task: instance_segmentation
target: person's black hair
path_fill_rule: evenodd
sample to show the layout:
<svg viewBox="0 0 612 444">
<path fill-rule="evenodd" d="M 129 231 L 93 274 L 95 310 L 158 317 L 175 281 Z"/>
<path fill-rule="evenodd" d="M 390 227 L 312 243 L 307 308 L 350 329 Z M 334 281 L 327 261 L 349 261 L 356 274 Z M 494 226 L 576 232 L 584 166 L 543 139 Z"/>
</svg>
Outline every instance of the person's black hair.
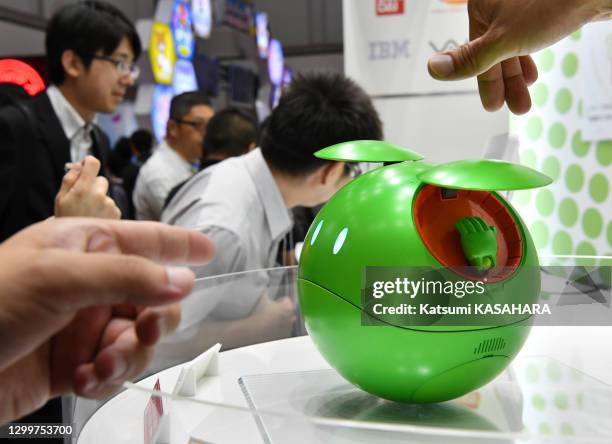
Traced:
<svg viewBox="0 0 612 444">
<path fill-rule="evenodd" d="M 172 120 L 179 120 L 189 113 L 194 106 L 203 105 L 213 108 L 211 103 L 206 94 L 198 91 L 192 91 L 188 92 L 185 92 L 172 98 L 170 106 L 169 118 Z"/>
<path fill-rule="evenodd" d="M 130 139 L 126 137 L 121 137 L 115 144 L 109 156 L 109 167 L 110 171 L 114 176 L 121 177 L 125 168 L 130 164 L 132 154 L 130 142 Z"/>
<path fill-rule="evenodd" d="M 12 83 L 0 83 L 0 108 L 20 102 L 28 100 L 30 97 L 24 88 L 19 85 Z"/>
<path fill-rule="evenodd" d="M 134 131 L 130 137 L 130 141 L 133 147 L 138 153 L 140 155 L 150 152 L 153 146 L 153 136 L 151 132 L 145 129 L 141 129 Z"/>
<path fill-rule="evenodd" d="M 66 76 L 62 62 L 62 54 L 67 50 L 72 50 L 82 59 L 84 66 L 88 69 L 96 53 L 100 52 L 105 56 L 112 54 L 117 48 L 123 38 L 127 38 L 131 46 L 135 61 L 140 55 L 142 48 L 139 36 L 133 24 L 119 9 L 108 3 L 97 1 L 85 1 L 62 7 L 53 15 L 48 24 L 46 32 L 46 50 L 48 62 L 49 76 L 52 83 L 59 85 L 65 80 Z"/>
<path fill-rule="evenodd" d="M 373 140 L 381 140 L 383 136 L 382 124 L 371 100 L 364 90 L 353 81 L 339 74 L 327 73 L 314 73 L 295 76 L 287 90 L 283 94 L 278 105 L 272 112 L 268 121 L 262 130 L 261 141 L 261 151 L 268 164 L 279 172 L 293 176 L 303 176 L 330 162 L 314 157 L 313 153 L 321 149 L 341 142 L 364 139 Z"/>
<path fill-rule="evenodd" d="M 257 139 L 257 130 L 255 121 L 252 117 L 241 111 L 235 108 L 227 108 L 215 114 L 208 123 L 206 133 L 203 144 L 203 157 L 207 158 L 213 155 L 227 157 L 238 156 L 247 153 L 250 145 L 256 143 Z"/>
<path fill-rule="evenodd" d="M 269 114 L 264 120 L 259 123 L 259 126 L 257 134 L 257 146 L 261 146 L 263 135 L 269 123 L 270 118 Z"/>
</svg>

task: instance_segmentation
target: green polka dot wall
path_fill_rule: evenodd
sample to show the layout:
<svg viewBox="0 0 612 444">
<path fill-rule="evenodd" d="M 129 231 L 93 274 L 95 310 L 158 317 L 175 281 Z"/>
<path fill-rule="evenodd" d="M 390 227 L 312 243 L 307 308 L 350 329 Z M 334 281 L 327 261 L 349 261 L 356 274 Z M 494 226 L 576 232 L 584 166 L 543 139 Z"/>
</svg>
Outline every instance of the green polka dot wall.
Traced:
<svg viewBox="0 0 612 444">
<path fill-rule="evenodd" d="M 553 156 L 548 156 L 544 161 L 542 165 L 542 171 L 553 179 L 553 181 L 557 181 L 560 175 L 561 166 L 559 161 L 557 157 Z"/>
<path fill-rule="evenodd" d="M 578 219 L 578 206 L 575 200 L 571 198 L 567 197 L 560 202 L 559 207 L 559 217 L 562 224 L 566 227 L 571 227 L 575 225 Z"/>
<path fill-rule="evenodd" d="M 549 95 L 548 87 L 542 83 L 538 83 L 534 88 L 532 92 L 532 98 L 533 102 L 536 106 L 540 107 L 544 106 L 547 102 Z"/>
<path fill-rule="evenodd" d="M 574 133 L 572 140 L 572 149 L 575 156 L 579 157 L 583 157 L 587 155 L 589 151 L 590 145 L 589 143 L 584 141 L 582 137 L 582 132 L 579 130 Z"/>
<path fill-rule="evenodd" d="M 556 109 L 560 114 L 564 114 L 568 112 L 571 108 L 573 99 L 571 92 L 566 88 L 561 88 L 557 93 L 555 97 L 555 105 Z"/>
<path fill-rule="evenodd" d="M 576 75 L 578 68 L 578 56 L 573 52 L 565 55 L 562 62 L 562 71 L 565 77 L 570 78 Z"/>
<path fill-rule="evenodd" d="M 547 188 L 515 192 L 512 201 L 525 220 L 540 254 L 556 255 L 605 256 L 612 250 L 612 140 L 596 141 L 584 140 L 582 114 L 583 104 L 581 77 L 587 59 L 581 52 L 582 44 L 586 34 L 579 30 L 557 44 L 534 55 L 540 75 L 538 80 L 530 89 L 533 104 L 531 112 L 523 116 L 512 116 L 511 132 L 518 137 L 520 163 L 543 172 L 554 180 Z"/>
<path fill-rule="evenodd" d="M 605 141 L 597 144 L 596 152 L 596 156 L 597 160 L 601 166 L 608 167 L 612 162 L 612 141 Z"/>
<path fill-rule="evenodd" d="M 557 122 L 550 126 L 549 133 L 549 144 L 554 148 L 558 149 L 562 148 L 566 140 L 566 128 L 561 122 Z"/>
</svg>

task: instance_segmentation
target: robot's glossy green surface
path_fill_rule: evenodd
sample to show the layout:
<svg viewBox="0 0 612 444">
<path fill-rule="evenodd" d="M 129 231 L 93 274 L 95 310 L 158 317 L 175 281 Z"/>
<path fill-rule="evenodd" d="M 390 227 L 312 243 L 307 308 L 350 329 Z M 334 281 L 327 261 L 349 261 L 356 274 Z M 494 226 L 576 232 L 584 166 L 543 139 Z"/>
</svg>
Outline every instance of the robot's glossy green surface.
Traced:
<svg viewBox="0 0 612 444">
<path fill-rule="evenodd" d="M 436 166 L 420 174 L 419 179 L 426 183 L 443 187 L 476 190 L 511 190 L 541 187 L 553 183 L 551 178 L 539 172 L 524 166 L 502 161 L 490 160 L 462 160 Z"/>
<path fill-rule="evenodd" d="M 423 156 L 408 149 L 395 145 L 384 142 L 373 140 L 359 140 L 357 141 L 345 142 L 328 147 L 318 151 L 315 155 L 320 158 L 328 160 L 358 161 L 361 162 L 396 162 L 422 160 Z"/>
<path fill-rule="evenodd" d="M 483 330 L 449 331 L 434 332 L 389 326 L 362 326 L 360 309 L 310 281 L 298 279 L 301 309 L 304 313 L 309 334 L 323 356 L 343 377 L 363 390 L 389 400 L 419 403 L 444 401 L 458 397 L 489 382 L 502 371 L 519 351 L 527 337 L 529 329 L 520 323 L 513 325 Z M 484 356 L 473 353 L 481 341 L 502 336 L 508 345 L 502 354 Z"/>
<path fill-rule="evenodd" d="M 354 180 L 338 192 L 321 210 L 308 232 L 300 258 L 298 287 L 301 307 L 309 334 L 326 360 L 350 382 L 375 395 L 396 401 L 421 403 L 445 401 L 460 396 L 489 382 L 505 368 L 519 351 L 529 332 L 529 319 L 519 315 L 500 318 L 492 325 L 469 326 L 436 324 L 409 328 L 401 325 L 362 326 L 361 292 L 364 280 L 364 267 L 371 266 L 403 267 L 442 266 L 421 238 L 415 222 L 415 200 L 425 185 L 420 178 L 433 167 L 423 162 L 403 162 L 376 169 Z M 525 225 L 512 207 L 499 196 L 494 196 L 508 208 L 522 239 L 522 255 L 519 266 L 509 277 L 488 286 L 496 302 L 518 301 L 531 304 L 537 300 L 540 286 L 536 251 Z M 479 343 L 502 338 L 505 346 L 493 353 L 477 353 Z M 529 176 L 525 188 L 533 185 Z M 519 182 L 526 175 L 514 179 Z"/>
</svg>

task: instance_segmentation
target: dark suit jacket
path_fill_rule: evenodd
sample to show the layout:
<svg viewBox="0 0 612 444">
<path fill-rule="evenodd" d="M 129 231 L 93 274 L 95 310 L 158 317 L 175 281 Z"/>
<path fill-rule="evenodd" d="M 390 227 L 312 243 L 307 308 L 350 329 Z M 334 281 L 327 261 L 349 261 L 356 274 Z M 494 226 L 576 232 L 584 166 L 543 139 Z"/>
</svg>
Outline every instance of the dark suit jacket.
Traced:
<svg viewBox="0 0 612 444">
<path fill-rule="evenodd" d="M 52 107 L 45 91 L 21 105 L 28 111 L 11 106 L 0 109 L 0 242 L 27 226 L 45 219 L 53 214 L 55 196 L 59 190 L 64 173 L 64 165 L 70 161 L 70 144 Z M 95 125 L 92 134 L 93 143 L 92 152 L 101 162 L 101 174 L 105 175 L 109 151 L 109 142 L 107 136 Z"/>
</svg>

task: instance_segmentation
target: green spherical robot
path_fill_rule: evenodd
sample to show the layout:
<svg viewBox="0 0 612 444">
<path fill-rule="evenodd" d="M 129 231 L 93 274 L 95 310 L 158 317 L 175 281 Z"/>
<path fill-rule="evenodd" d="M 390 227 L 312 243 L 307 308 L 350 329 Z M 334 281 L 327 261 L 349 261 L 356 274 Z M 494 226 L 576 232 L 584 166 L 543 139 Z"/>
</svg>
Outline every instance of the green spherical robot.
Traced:
<svg viewBox="0 0 612 444">
<path fill-rule="evenodd" d="M 528 335 L 532 315 L 512 313 L 490 318 L 487 324 L 468 322 L 475 316 L 465 316 L 465 323 L 447 323 L 444 314 L 421 324 L 407 325 L 398 317 L 378 316 L 364 305 L 365 271 L 371 267 L 389 271 L 399 267 L 438 267 L 444 280 L 481 282 L 485 287 L 488 302 L 532 304 L 537 301 L 540 289 L 537 252 L 526 226 L 514 209 L 497 191 L 539 187 L 552 183 L 550 178 L 523 166 L 493 160 L 461 161 L 439 165 L 417 162 L 422 156 L 400 147 L 377 141 L 355 141 L 329 147 L 316 153 L 319 158 L 356 162 L 395 162 L 360 176 L 341 189 L 320 211 L 306 236 L 300 258 L 298 282 L 299 299 L 307 330 L 322 355 L 344 378 L 367 392 L 389 400 L 416 403 L 441 402 L 459 397 L 489 382 L 502 372 L 520 350 Z M 479 272 L 461 272 L 469 266 Z M 451 297 L 446 303 L 452 305 L 457 301 Z"/>
</svg>

